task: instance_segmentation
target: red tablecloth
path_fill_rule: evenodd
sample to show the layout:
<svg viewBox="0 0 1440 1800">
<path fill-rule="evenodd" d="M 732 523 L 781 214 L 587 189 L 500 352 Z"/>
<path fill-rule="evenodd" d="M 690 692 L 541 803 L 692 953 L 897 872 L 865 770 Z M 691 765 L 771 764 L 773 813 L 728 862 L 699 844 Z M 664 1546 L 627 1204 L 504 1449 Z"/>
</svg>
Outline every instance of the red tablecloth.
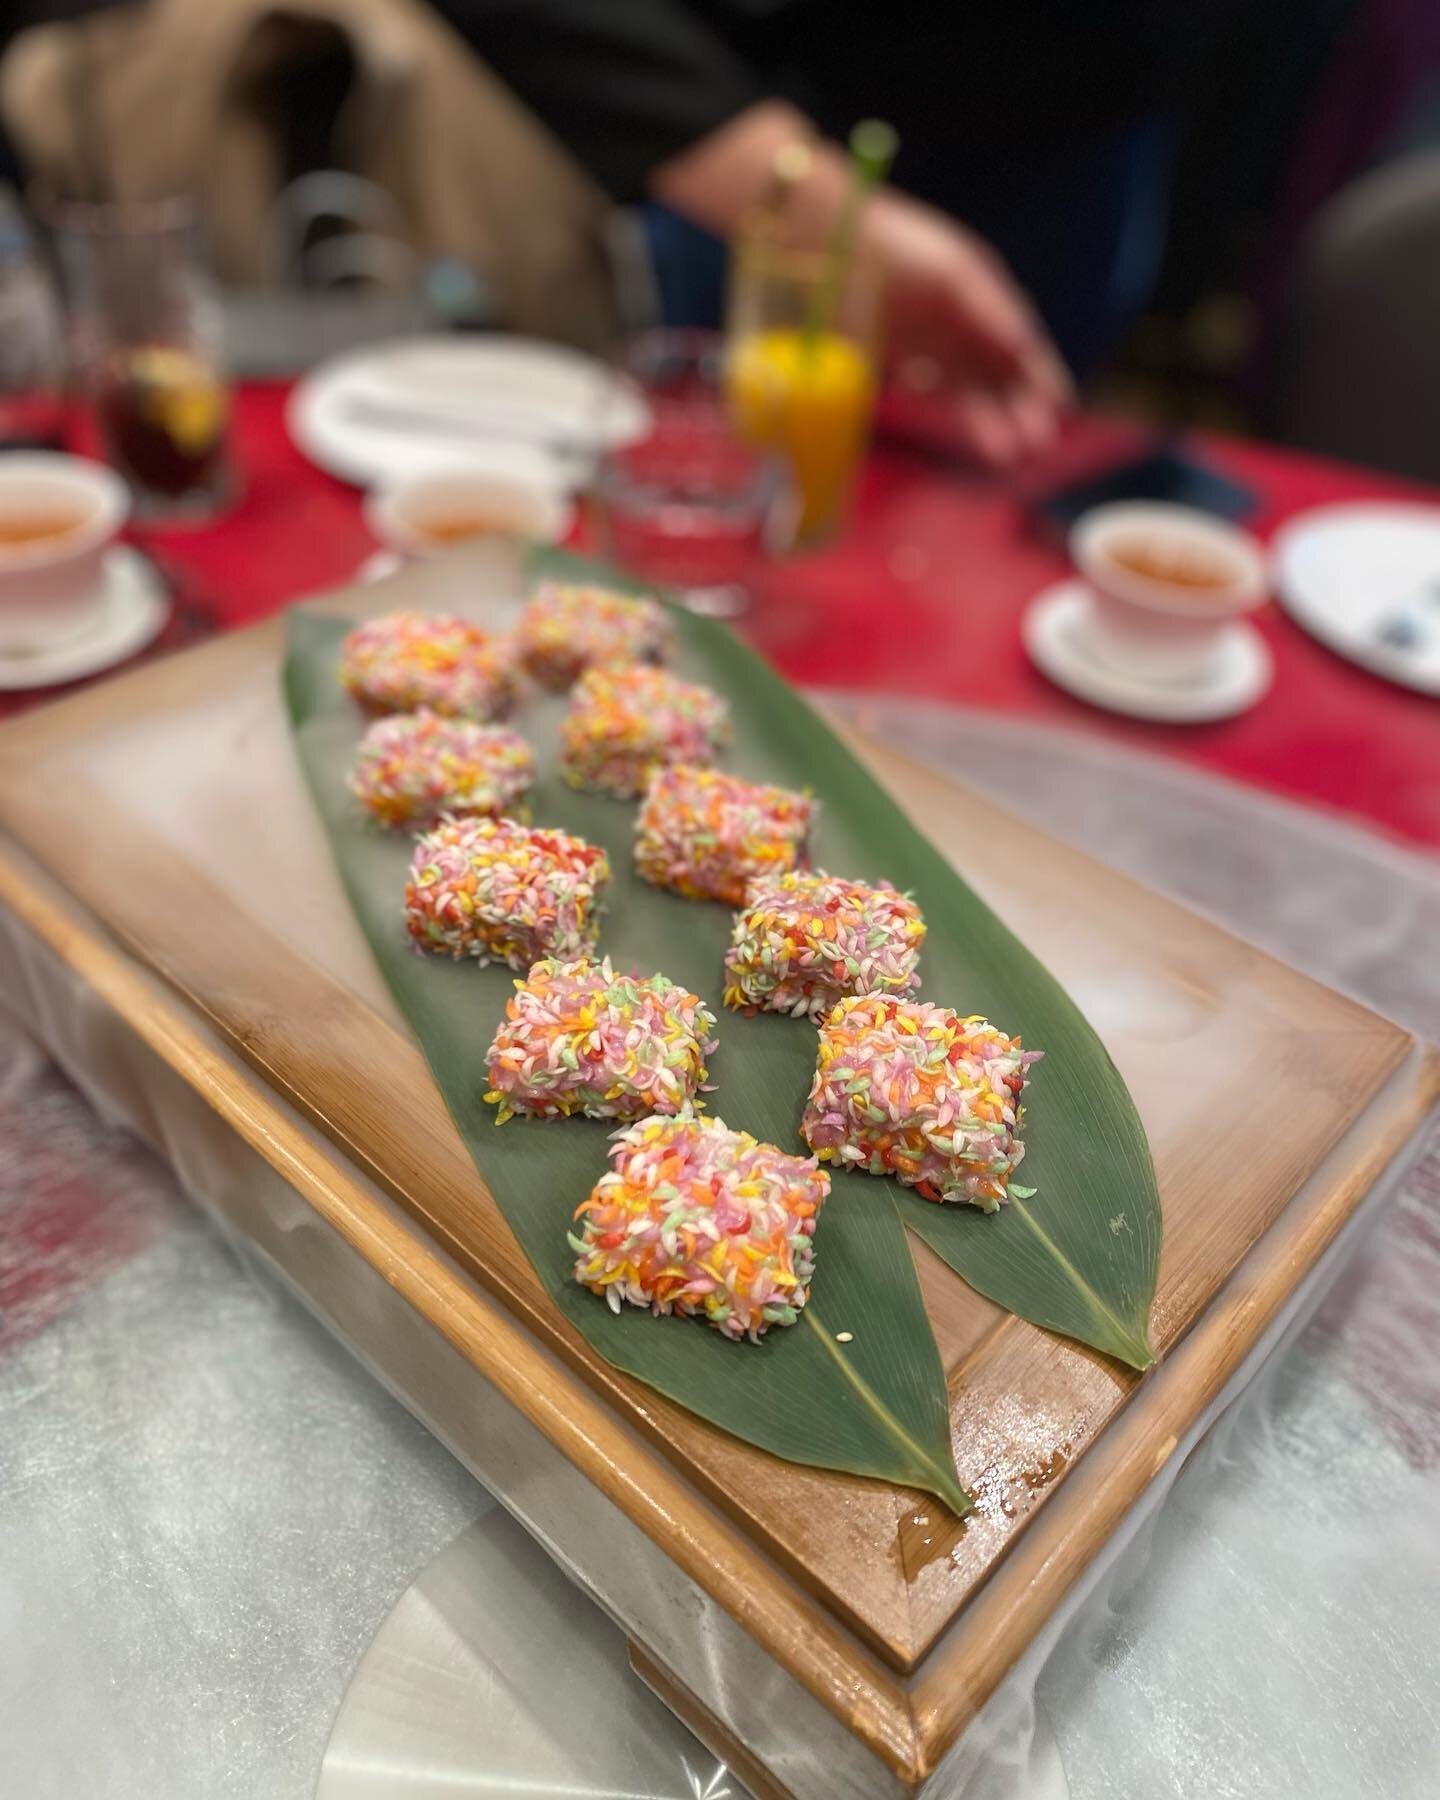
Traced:
<svg viewBox="0 0 1440 1800">
<path fill-rule="evenodd" d="M 1060 549 L 1037 538 L 1013 484 L 977 477 L 916 454 L 881 448 L 871 460 L 850 531 L 833 549 L 789 561 L 772 573 L 744 631 L 796 682 L 905 693 L 1090 728 L 1312 803 L 1335 807 L 1423 845 L 1440 845 L 1440 703 L 1373 678 L 1321 648 L 1272 606 L 1259 621 L 1276 657 L 1275 687 L 1251 714 L 1219 725 L 1147 726 L 1102 714 L 1058 691 L 1031 667 L 1020 645 L 1019 620 L 1026 602 L 1068 567 Z M 248 481 L 245 501 L 232 515 L 203 531 L 155 534 L 152 542 L 226 624 L 249 621 L 294 598 L 343 581 L 372 548 L 355 492 L 313 469 L 290 443 L 283 424 L 284 388 L 261 386 L 240 395 L 237 449 Z M 1204 455 L 1262 496 L 1253 525 L 1262 537 L 1303 508 L 1340 499 L 1417 494 L 1400 482 L 1253 444 L 1206 438 Z M 1094 419 L 1075 424 L 1060 459 L 1066 470 L 1097 462 L 1118 444 L 1124 429 Z"/>
</svg>

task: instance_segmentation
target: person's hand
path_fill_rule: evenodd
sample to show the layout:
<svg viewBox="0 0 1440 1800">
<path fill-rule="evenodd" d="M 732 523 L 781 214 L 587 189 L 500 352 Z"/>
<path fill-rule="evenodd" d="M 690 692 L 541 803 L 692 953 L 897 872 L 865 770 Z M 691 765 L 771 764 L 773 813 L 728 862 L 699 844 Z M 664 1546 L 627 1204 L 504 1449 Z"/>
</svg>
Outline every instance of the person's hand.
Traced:
<svg viewBox="0 0 1440 1800">
<path fill-rule="evenodd" d="M 1038 319 L 1000 258 L 987 244 L 945 214 L 886 186 L 870 196 L 863 216 L 860 249 L 878 263 L 884 276 L 889 361 L 897 387 L 886 399 L 886 419 L 914 436 L 968 450 L 990 465 L 1005 465 L 1048 445 L 1072 396 L 1069 377 Z M 652 172 L 652 195 L 723 237 L 736 232 L 770 180 L 778 151 L 799 142 L 812 149 L 811 168 L 786 203 L 785 230 L 794 243 L 817 250 L 827 246 L 853 177 L 850 161 L 839 146 L 816 138 L 810 122 L 783 101 L 767 100 L 750 107 Z"/>
<path fill-rule="evenodd" d="M 882 269 L 885 282 L 888 361 L 898 389 L 887 412 L 893 423 L 931 440 L 955 442 L 990 465 L 1005 465 L 1046 447 L 1055 435 L 1060 415 L 1073 399 L 1069 377 L 1045 330 L 999 256 L 982 240 L 941 213 L 892 189 L 881 189 L 867 206 L 861 237 L 863 251 Z"/>
</svg>

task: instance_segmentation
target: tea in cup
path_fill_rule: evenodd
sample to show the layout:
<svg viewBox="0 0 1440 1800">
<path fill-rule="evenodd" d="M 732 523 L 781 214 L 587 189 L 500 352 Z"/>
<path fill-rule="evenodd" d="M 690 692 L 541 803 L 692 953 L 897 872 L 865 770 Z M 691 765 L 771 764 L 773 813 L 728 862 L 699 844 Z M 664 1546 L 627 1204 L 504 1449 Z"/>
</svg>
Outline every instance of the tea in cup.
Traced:
<svg viewBox="0 0 1440 1800">
<path fill-rule="evenodd" d="M 1084 646 L 1097 662 L 1129 678 L 1176 683 L 1202 681 L 1212 674 L 1223 646 L 1226 625 L 1263 605 L 1268 586 L 1264 553 L 1248 534 L 1195 508 L 1159 502 L 1122 502 L 1095 508 L 1076 521 L 1069 538 L 1072 560 L 1091 588 L 1090 607 L 1083 628 Z"/>
<path fill-rule="evenodd" d="M 523 465 L 493 469 L 468 465 L 414 476 L 370 492 L 365 503 L 366 520 L 375 536 L 389 549 L 405 558 L 429 558 L 463 543 L 487 539 L 514 542 L 525 538 L 550 545 L 565 537 L 573 518 L 573 505 L 553 484 Z"/>
<path fill-rule="evenodd" d="M 51 650 L 80 636 L 98 621 L 103 605 L 105 556 L 128 516 L 130 499 L 125 484 L 107 468 L 87 460 L 55 452 L 0 453 L 0 655 L 32 655 Z"/>
</svg>

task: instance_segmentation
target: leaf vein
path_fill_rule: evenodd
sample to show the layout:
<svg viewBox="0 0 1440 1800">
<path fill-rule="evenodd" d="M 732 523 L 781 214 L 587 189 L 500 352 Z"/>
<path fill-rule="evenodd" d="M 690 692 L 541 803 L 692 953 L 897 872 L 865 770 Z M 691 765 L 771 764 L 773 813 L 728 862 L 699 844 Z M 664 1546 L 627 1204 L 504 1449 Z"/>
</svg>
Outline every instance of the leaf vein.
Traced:
<svg viewBox="0 0 1440 1800">
<path fill-rule="evenodd" d="M 851 1359 L 844 1355 L 812 1304 L 807 1304 L 801 1316 L 803 1320 L 817 1335 L 821 1344 L 864 1404 L 879 1420 L 883 1429 L 898 1442 L 923 1470 L 929 1471 L 939 1484 L 936 1492 L 961 1516 L 973 1509 L 973 1502 L 960 1485 L 954 1471 L 943 1467 L 904 1427 L 855 1367 Z M 964 1503 L 957 1507 L 956 1498 Z"/>
<path fill-rule="evenodd" d="M 1142 1368 L 1155 1360 L 1142 1334 L 1138 1340 L 1133 1331 L 1125 1325 L 1085 1278 L 1070 1259 L 1039 1223 L 1023 1202 L 1009 1209 L 1017 1213 L 1065 1273 L 1096 1317 L 1108 1323 L 1115 1331 L 1120 1342 L 1133 1347 L 1143 1345 L 1147 1359 Z"/>
</svg>

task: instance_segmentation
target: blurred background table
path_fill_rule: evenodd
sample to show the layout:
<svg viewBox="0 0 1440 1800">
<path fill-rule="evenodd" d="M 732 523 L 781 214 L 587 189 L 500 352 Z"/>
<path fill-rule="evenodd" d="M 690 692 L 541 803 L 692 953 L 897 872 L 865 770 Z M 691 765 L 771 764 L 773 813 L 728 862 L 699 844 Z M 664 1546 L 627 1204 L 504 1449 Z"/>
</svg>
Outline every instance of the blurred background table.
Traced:
<svg viewBox="0 0 1440 1800">
<path fill-rule="evenodd" d="M 1092 730 L 1113 741 L 1151 749 L 1288 797 L 1343 812 L 1417 844 L 1440 845 L 1440 706 L 1350 665 L 1317 644 L 1272 605 L 1258 620 L 1275 658 L 1275 685 L 1253 712 L 1219 725 L 1143 725 L 1096 711 L 1053 688 L 1029 663 L 1020 643 L 1020 617 L 1031 597 L 1070 568 L 1062 547 L 1037 535 L 1017 486 L 882 443 L 867 468 L 852 526 L 835 546 L 775 565 L 740 629 L 799 685 L 911 695 Z M 238 395 L 237 454 L 248 488 L 238 508 L 208 528 L 146 536 L 201 608 L 221 627 L 251 622 L 298 596 L 345 582 L 376 547 L 362 520 L 359 494 L 312 467 L 291 443 L 284 425 L 285 385 L 249 384 Z M 1263 538 L 1305 508 L 1350 499 L 1435 497 L 1428 489 L 1256 443 L 1206 436 L 1197 441 L 1204 457 L 1260 496 L 1252 526 Z M 1137 443 L 1136 427 L 1084 416 L 1043 471 L 1045 485 L 1120 456 Z"/>
</svg>

